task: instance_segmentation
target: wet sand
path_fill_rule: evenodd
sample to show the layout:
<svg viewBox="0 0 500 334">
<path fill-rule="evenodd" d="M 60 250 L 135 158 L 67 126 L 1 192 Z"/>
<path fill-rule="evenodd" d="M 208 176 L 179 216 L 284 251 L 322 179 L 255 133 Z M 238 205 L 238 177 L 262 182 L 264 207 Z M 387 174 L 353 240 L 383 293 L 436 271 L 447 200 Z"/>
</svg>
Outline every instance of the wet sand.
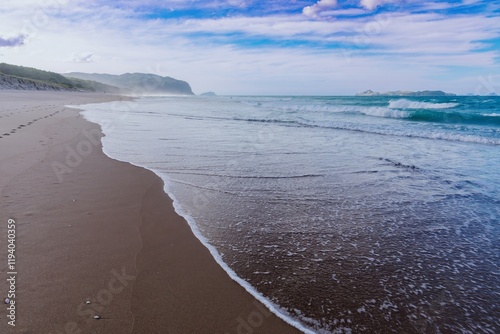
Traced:
<svg viewBox="0 0 500 334">
<path fill-rule="evenodd" d="M 207 250 L 195 237 L 184 219 L 175 213 L 170 198 L 164 193 L 162 180 L 150 171 L 108 158 L 102 152 L 100 127 L 83 119 L 78 111 L 63 106 L 125 99 L 118 96 L 84 93 L 0 91 L 0 278 L 0 298 L 5 299 L 9 288 L 7 282 L 7 221 L 12 218 L 16 223 L 16 327 L 9 326 L 6 307 L 1 311 L 0 333 L 271 333 L 301 333 L 270 312 L 234 281 L 218 265 Z"/>
</svg>

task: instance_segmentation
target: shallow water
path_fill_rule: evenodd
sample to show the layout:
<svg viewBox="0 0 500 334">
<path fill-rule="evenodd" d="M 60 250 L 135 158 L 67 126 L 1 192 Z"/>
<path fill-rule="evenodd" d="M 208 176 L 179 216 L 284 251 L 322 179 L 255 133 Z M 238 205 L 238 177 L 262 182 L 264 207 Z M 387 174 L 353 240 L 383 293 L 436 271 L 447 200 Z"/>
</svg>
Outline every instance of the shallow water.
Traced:
<svg viewBox="0 0 500 334">
<path fill-rule="evenodd" d="M 495 333 L 500 331 L 497 321 L 500 312 L 499 301 L 500 138 L 500 98 L 462 97 L 423 98 L 307 97 L 153 97 L 132 101 L 86 106 L 85 117 L 102 125 L 104 150 L 111 157 L 151 169 L 164 178 L 178 208 L 217 251 L 220 258 L 241 278 L 272 303 L 280 306 L 282 312 L 318 332 L 415 333 Z"/>
</svg>

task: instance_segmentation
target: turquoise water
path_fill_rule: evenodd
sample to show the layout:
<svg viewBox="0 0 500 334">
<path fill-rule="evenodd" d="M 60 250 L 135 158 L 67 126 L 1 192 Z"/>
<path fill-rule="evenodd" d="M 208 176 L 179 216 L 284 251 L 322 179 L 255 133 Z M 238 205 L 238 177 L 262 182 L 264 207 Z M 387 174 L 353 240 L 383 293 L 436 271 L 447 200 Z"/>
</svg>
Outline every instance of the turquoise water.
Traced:
<svg viewBox="0 0 500 334">
<path fill-rule="evenodd" d="M 103 140 L 105 152 L 112 157 L 154 170 L 167 184 L 166 190 L 175 200 L 177 210 L 186 217 L 198 235 L 212 250 L 214 255 L 232 276 L 253 293 L 262 298 L 283 317 L 300 321 L 303 327 L 320 333 L 495 333 L 500 331 L 497 321 L 499 313 L 500 134 L 500 97 L 447 97 L 425 98 L 371 97 L 260 97 L 234 96 L 209 98 L 193 97 L 157 97 L 143 98 L 133 103 L 124 102 L 86 106 L 85 117 L 102 125 L 106 136 Z"/>
</svg>

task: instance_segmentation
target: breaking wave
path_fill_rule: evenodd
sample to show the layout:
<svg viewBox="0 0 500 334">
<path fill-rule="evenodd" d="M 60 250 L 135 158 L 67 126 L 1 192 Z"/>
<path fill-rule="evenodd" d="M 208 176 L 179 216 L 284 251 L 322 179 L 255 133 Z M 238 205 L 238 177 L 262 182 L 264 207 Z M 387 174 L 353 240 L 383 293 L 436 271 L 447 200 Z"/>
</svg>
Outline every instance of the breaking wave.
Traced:
<svg viewBox="0 0 500 334">
<path fill-rule="evenodd" d="M 413 101 L 406 99 L 399 99 L 397 100 L 391 100 L 389 103 L 389 108 L 394 109 L 446 109 L 455 107 L 459 105 L 459 103 L 433 103 L 429 102 Z"/>
</svg>

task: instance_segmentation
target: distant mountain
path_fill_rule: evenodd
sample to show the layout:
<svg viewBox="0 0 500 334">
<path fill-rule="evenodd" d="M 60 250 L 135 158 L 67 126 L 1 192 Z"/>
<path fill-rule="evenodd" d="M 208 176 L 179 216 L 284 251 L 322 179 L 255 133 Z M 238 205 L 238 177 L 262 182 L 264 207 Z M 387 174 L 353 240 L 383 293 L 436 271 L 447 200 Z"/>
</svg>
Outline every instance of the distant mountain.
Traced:
<svg viewBox="0 0 500 334">
<path fill-rule="evenodd" d="M 207 92 L 200 94 L 200 96 L 207 97 L 213 97 L 217 96 L 217 94 L 213 92 Z"/>
<path fill-rule="evenodd" d="M 100 74 L 93 74 L 73 72 L 65 74 L 66 77 L 71 78 L 76 78 L 84 80 L 89 80 L 96 81 L 101 83 L 118 87 L 129 93 L 144 94 L 162 94 L 185 95 L 194 95 L 190 86 L 187 82 L 168 77 L 164 77 L 152 74 L 136 73 L 128 73 L 120 75 Z"/>
<path fill-rule="evenodd" d="M 370 90 L 365 91 L 360 93 L 357 93 L 356 96 L 405 96 L 410 97 L 433 96 L 456 96 L 456 94 L 448 93 L 446 93 L 442 91 L 428 91 L 430 90 L 411 92 L 413 91 L 402 91 L 398 90 L 398 91 L 379 92 L 375 92 L 371 90 Z"/>
<path fill-rule="evenodd" d="M 86 81 L 78 79 L 69 79 L 57 73 L 26 67 L 1 63 L 0 66 L 0 89 L 33 90 L 69 91 L 87 91 L 98 92 L 119 93 L 119 88 L 106 85 L 96 82 Z"/>
</svg>

